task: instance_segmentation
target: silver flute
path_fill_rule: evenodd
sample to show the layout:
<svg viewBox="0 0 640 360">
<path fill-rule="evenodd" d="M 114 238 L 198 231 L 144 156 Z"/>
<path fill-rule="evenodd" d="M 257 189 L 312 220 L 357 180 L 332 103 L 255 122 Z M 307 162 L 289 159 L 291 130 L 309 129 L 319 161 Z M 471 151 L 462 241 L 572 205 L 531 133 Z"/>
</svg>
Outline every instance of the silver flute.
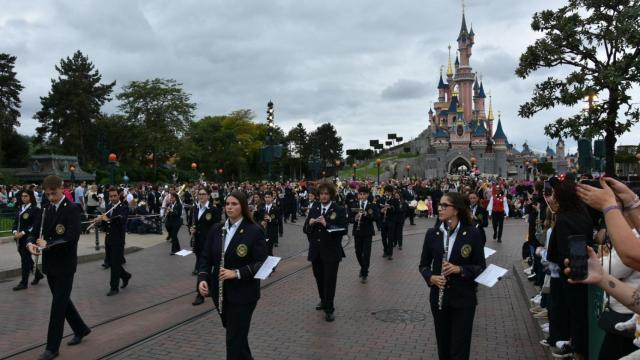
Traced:
<svg viewBox="0 0 640 360">
<path fill-rule="evenodd" d="M 441 273 L 442 275 L 442 268 L 444 264 L 448 257 L 448 251 L 449 245 L 450 233 L 446 234 L 448 235 L 446 241 L 442 260 Z M 444 287 L 440 287 L 442 288 L 439 288 L 438 301 L 438 309 L 442 311 L 444 294 L 445 290 Z"/>
<path fill-rule="evenodd" d="M 221 256 L 218 274 L 219 277 L 220 269 L 224 267 L 225 245 L 225 240 L 227 233 L 227 229 L 224 225 L 222 228 L 221 247 Z M 221 316 L 223 309 L 223 280 L 219 280 L 218 303 L 218 311 Z"/>
<path fill-rule="evenodd" d="M 364 209 L 361 208 L 359 214 L 358 223 L 357 221 L 356 231 L 358 231 L 360 230 L 360 226 L 363 214 L 364 214 Z"/>
<path fill-rule="evenodd" d="M 43 235 L 43 230 L 45 218 L 45 217 L 47 208 L 49 207 L 43 209 L 41 219 L 41 223 L 38 240 L 39 239 L 41 239 Z M 38 255 L 36 255 L 36 260 L 35 260 L 33 269 L 34 275 L 37 271 L 37 268 L 41 252 L 42 248 L 41 250 L 38 246 Z"/>
</svg>

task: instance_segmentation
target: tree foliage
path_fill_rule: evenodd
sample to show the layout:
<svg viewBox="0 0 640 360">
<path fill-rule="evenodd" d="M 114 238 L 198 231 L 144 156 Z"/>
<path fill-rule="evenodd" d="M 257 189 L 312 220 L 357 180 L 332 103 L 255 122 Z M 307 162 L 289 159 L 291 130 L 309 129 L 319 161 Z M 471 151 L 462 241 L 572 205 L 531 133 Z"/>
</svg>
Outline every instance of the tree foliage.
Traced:
<svg viewBox="0 0 640 360">
<path fill-rule="evenodd" d="M 540 111 L 558 106 L 575 106 L 588 97 L 598 96 L 598 100 L 592 103 L 588 111 L 582 111 L 570 117 L 560 118 L 545 127 L 545 134 L 555 138 L 564 136 L 593 138 L 604 133 L 606 152 L 606 172 L 613 175 L 616 137 L 628 131 L 640 118 L 638 107 L 633 105 L 629 90 L 640 81 L 640 21 L 640 3 L 636 0 L 569 0 L 568 4 L 556 10 L 546 10 L 535 14 L 531 26 L 534 31 L 544 34 L 522 54 L 516 74 L 524 79 L 538 69 L 559 67 L 570 71 L 563 77 L 551 76 L 535 86 L 532 99 L 520 106 L 519 115 L 528 118 Z"/>
<path fill-rule="evenodd" d="M 337 159 L 341 159 L 343 146 L 341 137 L 337 135 L 337 132 L 334 126 L 330 123 L 326 123 L 321 125 L 315 130 L 309 134 L 309 142 L 311 149 L 311 153 L 318 156 L 320 158 L 322 166 L 324 166 L 329 163 L 333 163 Z"/>
<path fill-rule="evenodd" d="M 3 154 L 7 154 L 4 139 L 5 135 L 12 135 L 19 124 L 20 110 L 21 105 L 20 94 L 24 88 L 21 83 L 17 78 L 14 69 L 16 57 L 5 53 L 0 53 L 0 145 L 0 163 L 9 166 L 10 159 L 5 159 Z"/>
<path fill-rule="evenodd" d="M 196 105 L 190 101 L 190 95 L 183 90 L 181 84 L 172 79 L 156 79 L 151 80 L 133 81 L 126 85 L 117 97 L 120 102 L 119 108 L 126 118 L 128 124 L 137 128 L 143 135 L 138 138 L 140 149 L 137 159 L 141 162 L 150 157 L 154 169 L 157 169 L 158 164 L 178 152 L 179 140 L 187 131 L 193 120 Z"/>
<path fill-rule="evenodd" d="M 54 67 L 59 74 L 58 78 L 51 80 L 51 89 L 48 95 L 41 98 L 42 109 L 33 117 L 42 124 L 37 128 L 38 141 L 44 142 L 66 154 L 77 154 L 81 162 L 95 158 L 96 152 L 94 137 L 95 123 L 101 116 L 101 108 L 106 102 L 111 100 L 110 95 L 115 85 L 115 81 L 109 84 L 101 84 L 102 76 L 88 58 L 77 50 L 71 58 L 61 59 L 60 64 Z"/>
</svg>

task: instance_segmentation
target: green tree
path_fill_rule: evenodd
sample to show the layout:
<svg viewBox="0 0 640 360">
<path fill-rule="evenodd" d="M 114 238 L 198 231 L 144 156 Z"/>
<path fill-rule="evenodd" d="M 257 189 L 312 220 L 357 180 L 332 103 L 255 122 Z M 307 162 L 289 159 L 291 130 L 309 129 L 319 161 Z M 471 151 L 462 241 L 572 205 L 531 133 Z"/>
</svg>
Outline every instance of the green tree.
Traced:
<svg viewBox="0 0 640 360">
<path fill-rule="evenodd" d="M 14 68 L 16 57 L 5 53 L 0 53 L 0 131 L 2 135 L 7 134 L 12 134 L 19 124 L 20 110 L 21 105 L 20 94 L 24 88 L 21 83 L 17 78 Z M 3 155 L 5 146 L 3 140 L 6 140 L 0 137 L 0 164 L 6 164 L 8 159 L 4 159 Z"/>
<path fill-rule="evenodd" d="M 329 162 L 332 163 L 337 159 L 341 159 L 343 146 L 341 137 L 337 135 L 337 132 L 334 126 L 330 123 L 326 123 L 321 125 L 315 130 L 309 134 L 309 141 L 311 148 L 310 153 L 318 155 L 321 161 L 321 166 L 324 168 Z"/>
<path fill-rule="evenodd" d="M 144 159 L 138 155 L 144 154 L 144 148 L 142 147 L 140 139 L 146 136 L 138 126 L 128 121 L 127 117 L 121 114 L 104 114 L 101 118 L 97 119 L 95 125 L 95 139 L 98 149 L 98 162 L 106 165 L 108 161 L 108 154 L 112 152 L 116 154 L 120 163 L 130 166 L 145 166 Z"/>
<path fill-rule="evenodd" d="M 287 134 L 285 141 L 288 147 L 287 152 L 288 158 L 287 163 L 289 174 L 293 173 L 299 175 L 296 177 L 301 178 L 303 173 L 307 171 L 307 160 L 309 156 L 310 147 L 309 144 L 309 136 L 302 123 L 298 123 L 295 127 L 291 128 Z"/>
<path fill-rule="evenodd" d="M 30 158 L 30 147 L 31 137 L 19 134 L 14 128 L 8 133 L 3 132 L 0 134 L 1 152 L 12 156 L 6 156 L 3 162 L 3 166 L 12 168 L 23 167 L 27 166 Z"/>
<path fill-rule="evenodd" d="M 545 127 L 545 133 L 554 138 L 564 136 L 593 138 L 604 133 L 606 152 L 606 173 L 613 174 L 615 170 L 614 160 L 616 137 L 628 131 L 640 118 L 640 111 L 632 103 L 629 90 L 640 81 L 640 49 L 637 45 L 640 41 L 640 3 L 636 0 L 569 0 L 568 4 L 556 10 L 545 10 L 534 14 L 531 26 L 533 30 L 544 34 L 521 55 L 516 74 L 524 79 L 538 69 L 559 67 L 571 71 L 565 75 L 550 76 L 535 87 L 532 99 L 521 106 L 519 112 L 520 117 L 530 118 L 539 111 L 559 106 L 575 106 L 586 98 L 600 97 L 597 102 L 589 101 L 589 109 L 572 116 L 558 119 Z M 625 119 L 617 119 L 622 114 Z"/>
<path fill-rule="evenodd" d="M 121 103 L 119 108 L 127 118 L 129 124 L 137 127 L 145 135 L 138 138 L 141 150 L 138 154 L 140 162 L 148 157 L 152 158 L 155 179 L 157 179 L 157 172 L 158 162 L 178 152 L 179 139 L 188 129 L 193 120 L 196 105 L 190 101 L 190 95 L 183 90 L 181 84 L 172 79 L 161 79 L 157 78 L 151 80 L 133 81 L 124 87 L 121 93 L 116 96 Z"/>
<path fill-rule="evenodd" d="M 38 140 L 67 154 L 78 154 L 80 162 L 94 160 L 97 150 L 95 146 L 95 122 L 102 116 L 101 107 L 107 102 L 111 100 L 110 95 L 115 85 L 115 81 L 109 84 L 101 84 L 102 76 L 88 58 L 79 51 L 76 51 L 72 58 L 61 59 L 60 64 L 54 67 L 59 74 L 58 78 L 51 80 L 52 85 L 49 94 L 41 99 L 42 109 L 33 117 L 42 124 L 37 128 Z"/>
</svg>

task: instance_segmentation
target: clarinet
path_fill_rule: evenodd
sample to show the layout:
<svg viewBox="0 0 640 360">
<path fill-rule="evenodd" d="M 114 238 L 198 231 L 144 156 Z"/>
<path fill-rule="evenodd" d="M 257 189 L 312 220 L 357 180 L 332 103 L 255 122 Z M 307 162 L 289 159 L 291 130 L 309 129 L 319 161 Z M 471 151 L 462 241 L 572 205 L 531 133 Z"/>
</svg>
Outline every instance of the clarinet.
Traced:
<svg viewBox="0 0 640 360">
<path fill-rule="evenodd" d="M 221 257 L 220 262 L 219 269 L 224 267 L 225 245 L 225 240 L 227 233 L 227 228 L 223 225 L 222 229 L 221 246 Z M 218 311 L 221 316 L 223 309 L 223 280 L 219 280 L 218 303 Z"/>
<path fill-rule="evenodd" d="M 364 214 L 364 209 L 361 208 L 359 213 L 360 215 L 358 219 L 357 225 L 356 227 L 356 231 L 360 231 L 360 226 L 363 214 Z"/>
<path fill-rule="evenodd" d="M 450 232 L 448 232 L 443 254 L 441 270 L 441 275 L 442 273 L 442 267 L 447 259 L 448 257 L 449 244 Z M 444 287 L 440 288 L 439 287 L 438 302 L 438 310 L 442 310 L 443 305 L 444 291 L 445 293 Z"/>
<path fill-rule="evenodd" d="M 47 208 L 49 207 L 43 209 L 41 219 L 41 225 L 38 239 L 41 239 L 43 235 L 43 230 L 45 218 L 45 217 Z M 41 252 L 42 249 L 38 248 L 38 253 L 40 253 L 40 254 L 36 255 L 36 260 L 35 260 L 33 269 L 34 275 L 37 271 L 37 268 L 39 260 Z"/>
</svg>

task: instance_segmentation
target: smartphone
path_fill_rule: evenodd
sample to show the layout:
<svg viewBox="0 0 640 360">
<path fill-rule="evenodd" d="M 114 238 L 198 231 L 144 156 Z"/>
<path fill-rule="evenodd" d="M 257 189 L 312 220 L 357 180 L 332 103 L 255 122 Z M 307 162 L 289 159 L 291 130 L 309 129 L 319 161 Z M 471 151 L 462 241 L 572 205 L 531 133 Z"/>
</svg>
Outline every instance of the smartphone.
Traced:
<svg viewBox="0 0 640 360">
<path fill-rule="evenodd" d="M 544 183 L 544 196 L 551 196 L 552 194 L 552 187 L 548 180 L 545 180 Z"/>
<path fill-rule="evenodd" d="M 569 243 L 569 251 L 571 272 L 569 278 L 573 280 L 585 280 L 588 274 L 588 266 L 587 262 L 588 260 L 586 240 L 585 235 L 571 235 L 568 237 Z"/>
<path fill-rule="evenodd" d="M 589 185 L 596 188 L 602 188 L 602 187 L 599 180 L 587 179 L 583 179 L 585 180 L 581 180 L 580 183 L 583 184 Z"/>
</svg>

